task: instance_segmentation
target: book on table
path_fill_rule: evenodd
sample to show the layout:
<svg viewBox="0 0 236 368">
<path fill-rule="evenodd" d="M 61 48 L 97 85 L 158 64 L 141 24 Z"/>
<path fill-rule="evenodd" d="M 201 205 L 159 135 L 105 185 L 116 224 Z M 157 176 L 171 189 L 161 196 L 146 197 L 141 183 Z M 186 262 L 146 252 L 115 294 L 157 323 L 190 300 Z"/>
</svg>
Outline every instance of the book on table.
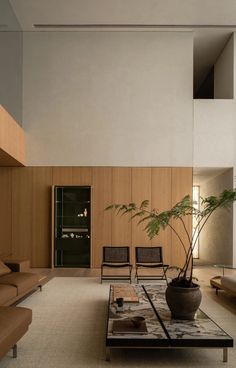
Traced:
<svg viewBox="0 0 236 368">
<path fill-rule="evenodd" d="M 113 301 L 116 302 L 116 299 L 121 298 L 123 298 L 124 302 L 138 303 L 139 301 L 139 299 L 135 289 L 134 286 L 130 285 L 118 284 L 114 285 L 112 285 L 113 287 Z"/>
<path fill-rule="evenodd" d="M 130 319 L 126 319 L 124 320 L 114 320 L 113 323 L 112 333 L 115 334 L 146 334 L 148 333 L 145 321 L 140 324 L 140 326 L 136 327 L 134 325 Z"/>
</svg>

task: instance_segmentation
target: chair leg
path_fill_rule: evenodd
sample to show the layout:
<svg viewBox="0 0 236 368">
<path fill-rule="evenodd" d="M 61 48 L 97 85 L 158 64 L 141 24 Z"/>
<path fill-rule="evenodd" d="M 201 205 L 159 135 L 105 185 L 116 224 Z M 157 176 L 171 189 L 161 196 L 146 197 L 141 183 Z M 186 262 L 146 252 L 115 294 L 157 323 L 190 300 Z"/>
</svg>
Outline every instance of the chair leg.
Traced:
<svg viewBox="0 0 236 368">
<path fill-rule="evenodd" d="M 16 344 L 12 347 L 13 351 L 13 358 L 17 358 L 17 345 Z"/>
<path fill-rule="evenodd" d="M 130 285 L 132 282 L 132 266 L 129 266 L 129 273 L 130 281 Z"/>
<path fill-rule="evenodd" d="M 139 283 L 138 274 L 138 268 L 136 265 L 136 270 L 135 274 L 136 282 Z"/>
<path fill-rule="evenodd" d="M 168 267 L 164 267 L 166 268 L 163 267 L 164 279 L 165 277 L 166 283 L 168 286 L 168 282 L 166 274 Z"/>
<path fill-rule="evenodd" d="M 103 266 L 101 266 L 101 280 L 100 281 L 102 285 L 103 275 Z"/>
</svg>

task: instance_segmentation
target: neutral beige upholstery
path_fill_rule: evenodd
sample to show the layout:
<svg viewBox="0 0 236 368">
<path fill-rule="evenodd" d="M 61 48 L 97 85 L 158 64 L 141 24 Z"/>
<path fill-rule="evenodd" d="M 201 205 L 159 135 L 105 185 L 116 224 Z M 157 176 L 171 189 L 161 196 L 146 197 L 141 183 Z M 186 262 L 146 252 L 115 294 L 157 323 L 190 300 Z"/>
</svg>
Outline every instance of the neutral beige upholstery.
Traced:
<svg viewBox="0 0 236 368">
<path fill-rule="evenodd" d="M 15 286 L 17 289 L 17 294 L 21 294 L 37 285 L 39 278 L 39 276 L 35 274 L 31 273 L 16 272 L 12 272 L 9 274 L 3 275 L 0 279 L 0 284 L 4 284 L 11 285 Z"/>
<path fill-rule="evenodd" d="M 228 289 L 234 292 L 235 294 L 236 292 L 236 277 L 230 276 L 222 276 L 221 279 L 221 284 Z"/>
<path fill-rule="evenodd" d="M 17 295 L 17 288 L 15 286 L 9 285 L 0 284 L 0 305 L 4 305 L 6 303 L 10 300 L 15 298 Z"/>
<path fill-rule="evenodd" d="M 0 359 L 10 350 L 25 333 L 28 329 L 29 326 L 32 321 L 32 312 L 29 308 L 15 307 L 0 307 Z"/>
</svg>

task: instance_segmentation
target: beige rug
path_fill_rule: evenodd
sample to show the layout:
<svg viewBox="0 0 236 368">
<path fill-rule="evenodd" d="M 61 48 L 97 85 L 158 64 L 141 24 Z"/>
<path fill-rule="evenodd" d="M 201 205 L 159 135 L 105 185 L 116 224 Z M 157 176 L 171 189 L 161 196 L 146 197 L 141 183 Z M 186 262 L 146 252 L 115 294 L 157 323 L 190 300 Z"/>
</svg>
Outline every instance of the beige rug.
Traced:
<svg viewBox="0 0 236 368">
<path fill-rule="evenodd" d="M 45 285 L 42 292 L 36 292 L 20 304 L 33 309 L 33 322 L 28 332 L 18 343 L 18 359 L 13 359 L 10 352 L 0 363 L 0 368 L 104 368 L 115 367 L 119 368 L 138 367 L 201 367 L 214 367 L 236 368 L 236 354 L 235 349 L 229 349 L 229 363 L 222 363 L 222 351 L 218 349 L 196 349 L 162 350 L 144 350 L 118 349 L 112 351 L 112 359 L 110 363 L 105 361 L 105 338 L 107 303 L 109 288 L 108 284 L 100 284 L 98 278 L 60 277 L 53 279 Z M 204 296 L 202 305 L 208 314 L 230 334 L 236 339 L 236 316 L 207 296 Z"/>
</svg>

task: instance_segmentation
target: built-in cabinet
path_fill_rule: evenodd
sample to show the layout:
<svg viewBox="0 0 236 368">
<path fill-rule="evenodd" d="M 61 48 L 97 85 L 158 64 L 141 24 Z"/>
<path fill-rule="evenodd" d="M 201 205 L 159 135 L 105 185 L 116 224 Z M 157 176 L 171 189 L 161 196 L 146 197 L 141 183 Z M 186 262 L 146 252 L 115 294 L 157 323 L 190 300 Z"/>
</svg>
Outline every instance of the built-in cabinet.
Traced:
<svg viewBox="0 0 236 368">
<path fill-rule="evenodd" d="M 91 231 L 91 188 L 87 186 L 54 186 L 54 201 L 53 205 L 54 219 L 54 267 L 90 267 L 90 253 Z"/>
</svg>

